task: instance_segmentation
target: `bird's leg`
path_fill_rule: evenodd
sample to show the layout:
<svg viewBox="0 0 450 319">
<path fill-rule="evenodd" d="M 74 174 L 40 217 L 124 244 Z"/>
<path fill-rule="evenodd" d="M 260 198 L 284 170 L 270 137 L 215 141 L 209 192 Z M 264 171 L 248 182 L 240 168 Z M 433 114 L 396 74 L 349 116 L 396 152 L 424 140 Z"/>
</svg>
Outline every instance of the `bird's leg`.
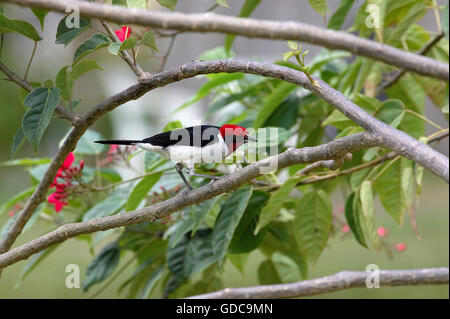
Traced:
<svg viewBox="0 0 450 319">
<path fill-rule="evenodd" d="M 214 181 L 220 179 L 220 177 L 218 176 L 209 175 L 205 174 L 200 174 L 195 172 L 194 165 L 192 164 L 188 164 L 187 167 L 187 173 L 191 176 L 201 177 L 210 179 Z"/>
<path fill-rule="evenodd" d="M 178 173 L 182 179 L 186 186 L 189 190 L 192 190 L 192 188 L 189 183 L 185 177 L 182 172 L 183 166 L 183 164 L 181 163 L 177 163 L 175 166 L 175 168 Z"/>
</svg>

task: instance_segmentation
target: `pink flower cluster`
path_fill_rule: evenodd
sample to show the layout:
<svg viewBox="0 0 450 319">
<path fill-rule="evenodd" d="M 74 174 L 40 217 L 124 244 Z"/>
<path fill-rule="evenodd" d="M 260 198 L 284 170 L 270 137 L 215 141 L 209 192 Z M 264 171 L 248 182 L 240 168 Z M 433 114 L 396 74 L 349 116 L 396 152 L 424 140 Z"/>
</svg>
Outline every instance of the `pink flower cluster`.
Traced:
<svg viewBox="0 0 450 319">
<path fill-rule="evenodd" d="M 56 212 L 59 212 L 64 206 L 68 205 L 67 199 L 69 195 L 67 188 L 73 186 L 72 182 L 74 177 L 81 174 L 84 166 L 84 162 L 85 161 L 81 160 L 79 166 L 72 166 L 75 159 L 75 155 L 71 152 L 67 157 L 62 165 L 59 169 L 53 182 L 51 188 L 55 187 L 56 191 L 48 196 L 47 201 L 52 204 L 54 204 L 54 208 Z"/>
<path fill-rule="evenodd" d="M 379 227 L 377 230 L 377 233 L 380 238 L 382 238 L 387 237 L 389 233 L 387 229 L 383 227 Z M 407 246 L 405 243 L 398 243 L 394 245 L 395 249 L 397 252 L 401 252 L 406 250 Z M 349 225 L 346 224 L 341 227 L 341 232 L 345 234 L 346 233 L 350 232 L 350 228 Z"/>
</svg>

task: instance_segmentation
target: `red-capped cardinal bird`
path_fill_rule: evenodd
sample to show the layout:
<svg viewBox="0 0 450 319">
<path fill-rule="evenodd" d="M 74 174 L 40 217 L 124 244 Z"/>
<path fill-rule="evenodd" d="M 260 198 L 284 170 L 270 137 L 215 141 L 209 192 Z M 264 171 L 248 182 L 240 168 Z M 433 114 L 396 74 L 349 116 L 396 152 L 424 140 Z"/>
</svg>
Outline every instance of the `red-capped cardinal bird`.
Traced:
<svg viewBox="0 0 450 319">
<path fill-rule="evenodd" d="M 205 177 L 215 179 L 214 176 L 198 174 L 194 172 L 194 163 L 220 163 L 240 146 L 249 141 L 257 141 L 250 136 L 246 128 L 236 125 L 226 124 L 221 127 L 210 125 L 202 125 L 184 128 L 161 133 L 141 140 L 108 140 L 94 141 L 97 143 L 106 144 L 129 145 L 134 145 L 146 150 L 158 153 L 164 156 L 176 164 L 175 168 L 185 184 L 190 190 L 192 188 L 181 171 L 186 164 L 188 174 L 195 176 Z"/>
</svg>

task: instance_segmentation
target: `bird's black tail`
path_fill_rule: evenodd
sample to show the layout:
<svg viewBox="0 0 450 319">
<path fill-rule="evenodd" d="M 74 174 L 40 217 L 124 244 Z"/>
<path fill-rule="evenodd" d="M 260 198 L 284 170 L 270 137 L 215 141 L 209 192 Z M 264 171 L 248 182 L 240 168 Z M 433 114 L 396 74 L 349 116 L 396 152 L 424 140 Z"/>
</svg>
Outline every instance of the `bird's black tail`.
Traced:
<svg viewBox="0 0 450 319">
<path fill-rule="evenodd" d="M 143 142 L 140 140 L 100 140 L 98 141 L 94 141 L 95 143 L 106 144 L 127 145 L 135 145 L 133 144 Z"/>
</svg>

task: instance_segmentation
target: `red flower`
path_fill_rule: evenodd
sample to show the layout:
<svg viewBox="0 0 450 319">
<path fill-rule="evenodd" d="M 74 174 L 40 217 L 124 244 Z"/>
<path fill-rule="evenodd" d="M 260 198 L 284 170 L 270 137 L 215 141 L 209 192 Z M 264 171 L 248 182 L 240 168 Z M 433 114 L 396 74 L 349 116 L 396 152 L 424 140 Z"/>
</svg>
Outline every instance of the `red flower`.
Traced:
<svg viewBox="0 0 450 319">
<path fill-rule="evenodd" d="M 55 192 L 48 196 L 47 201 L 55 205 L 55 211 L 58 212 L 66 205 L 68 204 L 66 201 L 60 200 L 64 198 L 64 194 L 61 194 L 57 192 Z"/>
<path fill-rule="evenodd" d="M 75 158 L 73 152 L 70 152 L 66 159 L 65 160 L 63 164 L 59 170 L 65 170 L 69 168 L 72 164 L 73 163 Z"/>
<path fill-rule="evenodd" d="M 123 26 L 120 30 L 116 30 L 115 33 L 121 43 L 122 42 L 126 39 L 129 38 L 131 32 L 131 28 L 128 26 Z"/>
<path fill-rule="evenodd" d="M 65 200 L 69 195 L 67 188 L 72 186 L 72 181 L 75 175 L 81 174 L 84 166 L 84 162 L 82 159 L 79 166 L 72 166 L 75 159 L 74 153 L 70 152 L 61 167 L 59 169 L 51 186 L 51 188 L 55 187 L 56 191 L 48 196 L 47 201 L 55 206 L 54 208 L 56 212 L 59 212 L 64 206 L 69 204 Z M 60 182 L 62 180 L 65 182 Z"/>
<path fill-rule="evenodd" d="M 405 251 L 407 247 L 407 245 L 403 243 L 399 243 L 395 245 L 396 250 L 399 252 Z"/>
</svg>

